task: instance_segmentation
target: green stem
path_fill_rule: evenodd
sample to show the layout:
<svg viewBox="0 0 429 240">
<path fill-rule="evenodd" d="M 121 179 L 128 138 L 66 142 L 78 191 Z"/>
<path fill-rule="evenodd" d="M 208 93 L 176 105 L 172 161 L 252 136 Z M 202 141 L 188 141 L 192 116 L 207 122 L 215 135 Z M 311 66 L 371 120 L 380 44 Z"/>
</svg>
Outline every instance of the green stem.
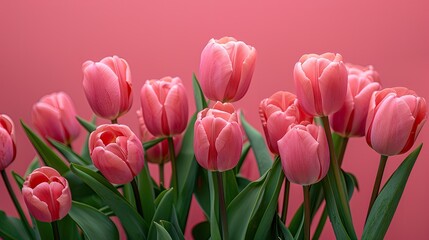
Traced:
<svg viewBox="0 0 429 240">
<path fill-rule="evenodd" d="M 24 225 L 27 232 L 32 239 L 33 237 L 33 233 L 30 226 L 28 221 L 21 207 L 13 190 L 9 180 L 7 174 L 5 170 L 1 170 L 1 174 L 7 189 L 11 198 L 20 217 Z"/>
<path fill-rule="evenodd" d="M 366 220 L 367 220 L 373 205 L 378 195 L 382 179 L 385 167 L 387 162 L 388 156 L 381 155 L 380 157 L 380 161 L 376 177 L 372 193 L 371 198 L 368 209 Z"/>
<path fill-rule="evenodd" d="M 345 149 L 346 150 L 349 138 L 347 137 L 341 137 L 341 139 L 339 147 L 339 152 L 337 156 L 339 166 L 341 167 L 345 153 Z"/>
<path fill-rule="evenodd" d="M 133 191 L 133 192 L 135 199 L 137 210 L 139 214 L 143 217 L 142 203 L 141 202 L 138 186 L 135 178 L 133 178 L 132 182 L 131 180 L 131 184 Z"/>
<path fill-rule="evenodd" d="M 112 122 L 110 123 L 114 124 L 118 124 L 118 122 L 117 118 L 110 121 Z"/>
<path fill-rule="evenodd" d="M 310 206 L 309 191 L 309 187 L 311 186 L 303 186 L 304 198 L 304 240 L 309 240 L 310 238 Z"/>
<path fill-rule="evenodd" d="M 159 171 L 160 185 L 161 190 L 164 186 L 164 164 L 163 162 L 159 164 Z"/>
<path fill-rule="evenodd" d="M 52 222 L 51 223 L 52 229 L 54 237 L 54 240 L 60 240 L 60 237 L 58 225 L 58 221 L 54 221 Z"/>
<path fill-rule="evenodd" d="M 282 217 L 282 222 L 286 224 L 287 216 L 288 205 L 289 199 L 290 184 L 289 180 L 285 177 L 284 194 L 283 202 Z"/>
<path fill-rule="evenodd" d="M 222 238 L 223 240 L 227 240 L 228 238 L 228 230 L 227 217 L 225 201 L 222 174 L 221 172 L 216 172 L 218 184 L 219 200 L 219 204 L 221 220 L 222 232 Z"/>
<path fill-rule="evenodd" d="M 71 142 L 69 142 L 68 144 L 67 142 L 67 146 L 70 150 L 74 150 L 73 149 Z"/>
<path fill-rule="evenodd" d="M 323 211 L 318 224 L 316 228 L 315 232 L 312 239 L 314 240 L 318 240 L 319 239 L 322 232 L 324 228 L 324 226 L 326 222 L 328 214 L 326 206 L 323 210 Z"/>
<path fill-rule="evenodd" d="M 172 169 L 172 175 L 171 180 L 170 187 L 172 186 L 174 189 L 175 195 L 175 199 L 179 198 L 178 197 L 179 190 L 178 188 L 177 169 L 176 161 L 175 156 L 175 152 L 173 139 L 172 137 L 168 137 L 168 142 L 170 158 Z"/>
</svg>

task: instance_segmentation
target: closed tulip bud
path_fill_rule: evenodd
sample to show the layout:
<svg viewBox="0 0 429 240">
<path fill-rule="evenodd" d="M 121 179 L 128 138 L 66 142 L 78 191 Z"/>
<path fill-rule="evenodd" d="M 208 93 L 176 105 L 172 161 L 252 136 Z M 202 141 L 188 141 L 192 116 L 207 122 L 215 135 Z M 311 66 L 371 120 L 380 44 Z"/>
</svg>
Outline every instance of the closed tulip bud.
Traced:
<svg viewBox="0 0 429 240">
<path fill-rule="evenodd" d="M 54 169 L 50 167 L 40 167 L 42 168 L 35 169 L 26 179 L 23 185 L 22 192 L 25 203 L 31 215 L 36 219 L 43 222 L 51 222 L 59 220 L 65 217 L 71 209 L 72 199 L 70 189 L 67 180 L 63 177 Z"/>
<path fill-rule="evenodd" d="M 329 147 L 325 133 L 322 127 L 313 124 L 303 125 L 299 124 L 290 126 L 288 131 L 278 142 L 279 150 L 284 172 L 289 181 L 301 185 L 310 185 L 319 181 L 325 177 L 328 171 L 330 163 Z"/>
<path fill-rule="evenodd" d="M 147 80 L 141 90 L 141 102 L 143 118 L 147 128 L 150 133 L 155 136 L 170 136 L 182 133 L 185 129 L 187 125 L 188 115 L 188 103 L 185 89 L 180 78 L 165 77 L 159 80 Z"/>
<path fill-rule="evenodd" d="M 151 163 L 158 164 L 162 164 L 166 163 L 170 161 L 168 140 L 166 139 L 146 150 L 145 154 L 145 160 Z M 140 109 L 137 113 L 140 127 L 140 136 L 142 143 L 147 142 L 156 139 L 155 135 L 154 137 L 147 129 Z M 174 148 L 175 150 L 176 157 L 180 151 L 182 143 L 182 135 L 177 135 L 173 137 Z"/>
<path fill-rule="evenodd" d="M 368 144 L 377 152 L 382 155 L 388 156 L 405 153 L 413 146 L 414 142 L 427 119 L 427 107 L 425 99 L 419 96 L 413 91 L 403 87 L 387 88 L 373 94 L 370 103 L 366 126 L 366 139 Z"/>
<path fill-rule="evenodd" d="M 365 136 L 365 128 L 368 111 L 369 102 L 373 93 L 381 89 L 378 73 L 374 70 L 372 66 L 364 67 L 356 65 L 352 65 L 346 64 L 348 72 L 348 86 L 346 98 L 343 105 L 340 110 L 333 114 L 329 117 L 331 129 L 337 133 L 344 137 L 360 137 Z"/>
<path fill-rule="evenodd" d="M 198 113 L 197 119 L 194 126 L 194 147 L 196 160 L 204 168 L 211 171 L 219 171 L 221 172 L 229 170 L 235 167 L 239 161 L 242 149 L 242 135 L 235 110 L 232 104 L 228 103 L 222 104 L 221 102 L 217 102 L 212 108 L 207 108 Z"/>
<path fill-rule="evenodd" d="M 14 160 L 16 155 L 15 134 L 15 130 L 14 125 L 12 121 L 8 116 L 4 114 L 0 114 L 0 171 L 2 171 L 11 164 L 13 160 Z"/>
<path fill-rule="evenodd" d="M 202 90 L 206 97 L 214 101 L 233 102 L 240 100 L 248 90 L 255 67 L 256 51 L 253 47 L 231 37 L 224 37 L 218 40 L 211 39 L 201 53 L 200 72 L 200 82 Z"/>
<path fill-rule="evenodd" d="M 294 76 L 297 93 L 297 97 L 304 110 L 309 114 L 315 116 L 327 116 L 339 110 L 343 104 L 347 93 L 347 71 L 345 66 L 342 61 L 342 55 L 330 53 L 326 53 L 321 55 L 311 54 L 303 55 L 295 66 L 294 69 Z"/>
<path fill-rule="evenodd" d="M 87 61 L 83 64 L 82 68 L 84 76 L 83 85 L 86 97 L 94 113 L 99 117 L 110 120 L 114 120 L 128 112 L 132 105 L 133 100 L 131 74 L 128 64 L 125 60 L 116 56 L 111 57 L 106 57 L 99 62 Z"/>
<path fill-rule="evenodd" d="M 303 112 L 300 106 L 299 106 L 295 95 L 291 93 L 283 91 L 279 91 L 274 94 L 270 97 L 262 100 L 259 106 L 259 112 L 262 124 L 267 142 L 270 149 L 274 154 L 279 154 L 279 151 L 277 143 L 286 133 L 288 129 L 291 124 L 300 124 L 301 122 L 310 123 L 312 122 L 312 117 Z"/>
<path fill-rule="evenodd" d="M 131 182 L 135 176 L 139 174 L 144 165 L 144 154 L 142 144 L 136 135 L 132 132 L 128 126 L 117 124 L 107 124 L 98 126 L 91 134 L 89 140 L 89 145 L 90 155 L 95 167 L 99 170 L 108 181 L 115 184 L 123 184 Z"/>
<path fill-rule="evenodd" d="M 70 144 L 73 140 L 77 138 L 80 132 L 80 126 L 76 118 L 76 111 L 73 103 L 70 97 L 65 92 L 59 92 L 47 95 L 41 98 L 40 101 L 34 104 L 32 112 L 32 120 L 35 127 L 43 138 L 47 139 L 48 137 L 65 144 Z"/>
</svg>

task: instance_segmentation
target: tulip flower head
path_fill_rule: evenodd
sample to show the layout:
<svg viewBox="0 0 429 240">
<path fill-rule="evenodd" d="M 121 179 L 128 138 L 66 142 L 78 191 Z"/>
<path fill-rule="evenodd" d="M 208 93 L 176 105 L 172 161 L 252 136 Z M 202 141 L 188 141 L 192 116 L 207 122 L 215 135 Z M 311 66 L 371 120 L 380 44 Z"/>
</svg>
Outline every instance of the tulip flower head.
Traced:
<svg viewBox="0 0 429 240">
<path fill-rule="evenodd" d="M 248 90 L 255 67 L 256 51 L 253 47 L 231 37 L 224 37 L 218 40 L 211 39 L 201 53 L 200 72 L 200 82 L 202 90 L 206 97 L 214 101 L 233 102 L 240 100 Z"/>
<path fill-rule="evenodd" d="M 329 147 L 325 133 L 322 127 L 312 124 L 303 125 L 301 124 L 292 124 L 289 128 L 288 132 L 278 141 L 279 150 L 284 172 L 288 180 L 291 182 L 302 185 L 310 185 L 319 181 L 325 177 L 328 171 L 330 163 Z"/>
<path fill-rule="evenodd" d="M 131 182 L 135 176 L 139 174 L 144 165 L 144 154 L 142 144 L 136 135 L 132 132 L 128 126 L 117 124 L 105 124 L 97 127 L 91 134 L 89 140 L 89 145 L 90 155 L 95 167 L 100 170 L 100 171 L 109 182 L 116 184 L 123 184 Z"/>
<path fill-rule="evenodd" d="M 12 163 L 15 158 L 16 154 L 15 135 L 15 130 L 13 122 L 10 117 L 4 114 L 0 114 L 0 171 L 4 170 L 7 167 Z"/>
<path fill-rule="evenodd" d="M 326 53 L 321 55 L 311 54 L 303 55 L 294 67 L 294 76 L 297 93 L 297 97 L 304 111 L 313 116 L 327 116 L 339 110 L 343 104 L 347 93 L 347 71 L 345 66 L 342 61 L 342 57 L 340 54 Z"/>
<path fill-rule="evenodd" d="M 403 87 L 398 87 L 394 88 L 387 88 L 373 94 L 370 103 L 366 126 L 366 139 L 368 144 L 377 152 L 382 155 L 389 156 L 405 153 L 412 147 L 427 118 L 427 107 L 425 99 L 419 96 L 413 91 Z"/>
<path fill-rule="evenodd" d="M 207 108 L 198 113 L 197 119 L 194 126 L 194 147 L 196 160 L 204 168 L 211 171 L 219 171 L 221 172 L 229 170 L 235 167 L 239 161 L 242 149 L 242 134 L 237 119 L 237 114 L 232 104 L 218 102 L 211 108 Z"/>
<path fill-rule="evenodd" d="M 311 123 L 313 118 L 302 110 L 295 95 L 291 93 L 283 91 L 278 91 L 270 97 L 262 100 L 259 106 L 259 112 L 262 124 L 269 148 L 274 154 L 279 154 L 279 150 L 277 144 L 278 141 L 285 135 L 291 124 Z"/>
<path fill-rule="evenodd" d="M 72 199 L 68 181 L 63 177 L 54 169 L 50 167 L 42 167 L 34 170 L 26 179 L 23 185 L 22 192 L 26 205 L 31 215 L 38 220 L 44 222 L 51 222 L 59 220 L 65 217 L 71 209 Z"/>
<path fill-rule="evenodd" d="M 146 127 L 151 134 L 155 136 L 170 136 L 182 133 L 185 129 L 187 125 L 188 115 L 188 103 L 185 89 L 180 78 L 165 77 L 159 80 L 147 80 L 141 90 L 141 103 L 143 116 Z"/>
<path fill-rule="evenodd" d="M 145 154 L 145 160 L 151 163 L 159 164 L 163 164 L 169 162 L 170 160 L 169 152 L 168 139 L 166 139 L 146 150 Z M 143 118 L 141 110 L 137 111 L 140 128 L 140 138 L 143 143 L 156 139 L 156 137 L 151 134 L 147 129 Z M 182 143 L 182 135 L 175 135 L 173 139 L 174 146 L 176 157 L 180 151 Z"/>
<path fill-rule="evenodd" d="M 70 97 L 65 92 L 60 92 L 47 95 L 41 98 L 40 101 L 34 104 L 32 112 L 32 120 L 35 127 L 44 139 L 51 138 L 64 144 L 70 144 L 73 140 L 77 138 L 80 132 L 80 126 L 76 118 L 76 111 L 73 103 Z"/>
<path fill-rule="evenodd" d="M 128 64 L 125 60 L 116 56 L 103 58 L 100 62 L 87 61 L 83 64 L 82 68 L 84 76 L 83 85 L 86 97 L 94 113 L 99 117 L 110 120 L 114 120 L 128 112 L 132 105 L 133 100 L 131 74 Z"/>
<path fill-rule="evenodd" d="M 329 116 L 330 125 L 335 132 L 345 137 L 361 137 L 365 135 L 365 128 L 368 111 L 369 102 L 373 93 L 381 89 L 381 87 L 378 73 L 374 70 L 372 66 L 364 67 L 356 65 L 346 64 L 348 72 L 348 86 L 346 98 L 343 105 L 340 110 Z"/>
</svg>

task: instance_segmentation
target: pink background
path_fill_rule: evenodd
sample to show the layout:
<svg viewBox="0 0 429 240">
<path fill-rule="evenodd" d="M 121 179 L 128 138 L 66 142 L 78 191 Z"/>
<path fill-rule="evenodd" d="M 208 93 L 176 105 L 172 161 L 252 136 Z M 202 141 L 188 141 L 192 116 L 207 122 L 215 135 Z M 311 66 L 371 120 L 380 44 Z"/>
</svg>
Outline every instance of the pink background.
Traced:
<svg viewBox="0 0 429 240">
<path fill-rule="evenodd" d="M 140 106 L 139 93 L 144 80 L 170 75 L 181 77 L 190 94 L 189 103 L 193 111 L 191 75 L 198 72 L 200 53 L 209 39 L 230 35 L 253 46 L 259 51 L 255 73 L 248 94 L 236 104 L 241 107 L 253 125 L 261 129 L 257 111 L 258 104 L 264 98 L 279 90 L 295 91 L 292 76 L 293 65 L 303 53 L 322 53 L 328 51 L 341 53 L 346 62 L 365 65 L 372 64 L 381 76 L 384 87 L 403 86 L 416 90 L 419 95 L 428 99 L 429 35 L 429 5 L 422 0 L 396 1 L 381 0 L 377 1 L 264 1 L 198 1 L 1 1 L 0 6 L 0 71 L 1 75 L 0 96 L 0 112 L 10 115 L 17 125 L 17 139 L 18 153 L 16 161 L 7 169 L 16 171 L 22 175 L 35 154 L 18 123 L 19 119 L 31 124 L 30 113 L 33 104 L 43 95 L 56 91 L 66 91 L 74 100 L 79 115 L 87 119 L 92 115 L 81 86 L 82 80 L 81 64 L 86 60 L 99 60 L 103 57 L 116 54 L 126 59 L 130 64 L 133 78 L 135 102 L 131 112 L 119 121 L 129 124 L 137 132 L 135 110 Z M 403 196 L 386 237 L 388 239 L 426 239 L 429 233 L 429 207 L 427 203 L 429 174 L 428 146 L 424 146 L 421 155 L 412 172 Z M 352 212 L 357 233 L 361 235 L 367 207 L 378 162 L 378 155 L 368 147 L 364 139 L 352 139 L 346 152 L 344 168 L 355 173 L 359 181 L 361 190 L 351 201 Z M 0 183 L 0 208 L 10 214 L 16 214 L 3 183 Z M 302 198 L 300 186 L 292 186 L 290 212 L 294 212 Z M 406 155 L 389 159 L 385 175 L 386 180 Z M 429 126 L 425 126 L 417 142 L 427 142 Z M 322 236 L 323 240 L 333 238 L 332 228 L 327 225 Z M 190 224 L 201 221 L 202 213 L 193 213 L 191 217 Z M 83 136 L 74 146 L 80 147 Z"/>
</svg>

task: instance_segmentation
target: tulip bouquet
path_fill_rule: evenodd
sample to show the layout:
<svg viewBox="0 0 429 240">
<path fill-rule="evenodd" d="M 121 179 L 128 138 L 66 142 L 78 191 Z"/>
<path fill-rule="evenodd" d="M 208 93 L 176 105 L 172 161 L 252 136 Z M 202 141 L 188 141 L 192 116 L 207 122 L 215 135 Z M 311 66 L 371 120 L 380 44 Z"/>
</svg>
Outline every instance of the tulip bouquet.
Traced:
<svg viewBox="0 0 429 240">
<path fill-rule="evenodd" d="M 43 97 L 33 108 L 32 115 L 34 130 L 21 120 L 21 124 L 38 155 L 29 166 L 24 177 L 12 171 L 13 179 L 22 191 L 18 195 L 24 199 L 25 206 L 20 206 L 5 169 L 14 160 L 17 149 L 14 138 L 15 124 L 7 115 L 0 115 L 0 168 L 4 182 L 19 214 L 19 219 L 0 212 L 0 237 L 6 239 L 118 239 L 120 226 L 128 239 L 183 239 L 192 200 L 194 195 L 206 217 L 205 221 L 191 227 L 194 239 L 310 239 L 310 224 L 318 224 L 312 239 L 318 239 L 328 217 L 338 239 L 357 239 L 348 203 L 358 185 L 358 179 L 341 168 L 349 137 L 366 137 L 367 144 L 380 154 L 380 163 L 371 198 L 362 239 L 383 239 L 393 216 L 422 145 L 409 154 L 381 189 L 381 180 L 388 157 L 406 152 L 411 149 L 427 117 L 427 103 L 413 91 L 402 87 L 382 89 L 377 72 L 371 66 L 365 67 L 343 63 L 341 54 L 304 54 L 294 67 L 296 94 L 280 91 L 261 101 L 259 111 L 265 138 L 245 120 L 233 103 L 241 99 L 248 90 L 255 66 L 256 52 L 255 48 L 233 38 L 227 37 L 217 40 L 211 39 L 202 52 L 198 79 L 193 77 L 194 96 L 197 112 L 189 119 L 186 90 L 180 78 L 170 77 L 146 81 L 141 90 L 141 109 L 137 113 L 140 129 L 139 136 L 119 119 L 129 111 L 133 103 L 131 74 L 128 62 L 116 56 L 103 58 L 100 62 L 87 61 L 83 65 L 83 88 L 89 104 L 97 117 L 109 120 L 111 124 L 98 125 L 78 117 L 71 99 L 66 93 L 60 92 Z M 303 185 L 304 202 L 286 225 L 290 183 Z M 254 152 L 260 178 L 251 182 L 241 174 L 241 169 L 251 148 Z M 86 141 L 80 153 L 72 147 L 73 141 L 84 128 L 87 134 Z M 159 181 L 155 181 L 147 163 L 159 165 Z M 171 176 L 164 176 L 165 163 L 171 163 Z M 322 211 L 320 219 L 314 218 L 317 211 Z M 24 214 L 23 207 L 28 209 L 30 219 Z M 280 197 L 282 187 L 284 196 Z"/>
</svg>

